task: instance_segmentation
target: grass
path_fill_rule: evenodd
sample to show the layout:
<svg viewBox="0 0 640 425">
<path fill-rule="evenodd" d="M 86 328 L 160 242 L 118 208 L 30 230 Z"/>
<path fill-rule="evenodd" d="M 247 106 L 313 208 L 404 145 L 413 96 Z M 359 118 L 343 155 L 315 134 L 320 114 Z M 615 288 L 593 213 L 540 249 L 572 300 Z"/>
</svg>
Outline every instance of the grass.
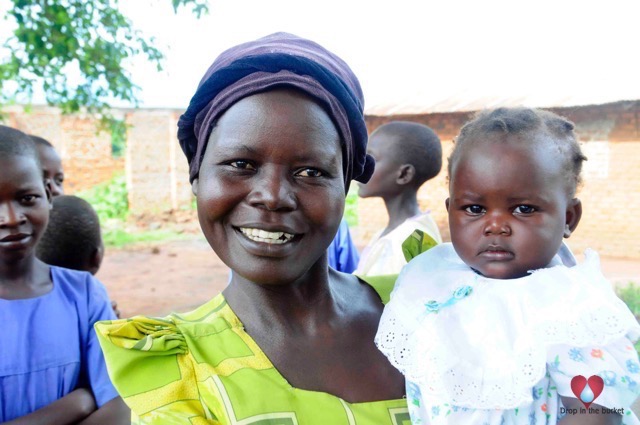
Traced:
<svg viewBox="0 0 640 425">
<path fill-rule="evenodd" d="M 351 227 L 358 225 L 358 203 L 358 187 L 356 182 L 352 182 L 351 186 L 346 198 L 345 211 L 344 215 L 348 225 Z"/>
<path fill-rule="evenodd" d="M 189 235 L 169 230 L 157 230 L 134 232 L 128 232 L 122 229 L 110 229 L 103 232 L 103 242 L 107 248 L 120 248 L 128 245 L 140 243 L 157 242 L 163 241 L 188 239 Z"/>
<path fill-rule="evenodd" d="M 188 236 L 172 230 L 163 229 L 136 231 L 126 231 L 126 223 L 129 215 L 128 202 L 128 194 L 124 173 L 118 173 L 109 181 L 76 194 L 90 203 L 97 213 L 101 224 L 103 241 L 106 248 L 118 248 L 137 243 L 154 242 L 184 239 Z"/>
</svg>

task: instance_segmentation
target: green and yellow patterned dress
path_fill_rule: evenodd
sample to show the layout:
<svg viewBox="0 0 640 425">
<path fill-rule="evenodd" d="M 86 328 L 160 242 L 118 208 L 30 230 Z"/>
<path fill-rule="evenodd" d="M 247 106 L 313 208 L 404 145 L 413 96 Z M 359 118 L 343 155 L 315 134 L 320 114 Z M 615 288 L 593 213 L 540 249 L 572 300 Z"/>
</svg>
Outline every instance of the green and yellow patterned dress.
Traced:
<svg viewBox="0 0 640 425">
<path fill-rule="evenodd" d="M 131 319 L 96 323 L 96 328 L 113 383 L 133 412 L 133 424 L 179 424 L 330 425 L 352 424 L 365 425 L 410 425 L 410 420 L 405 399 L 360 403 L 349 403 L 331 394 L 294 388 L 287 382 L 245 330 L 241 322 L 221 294 L 196 310 L 183 315 L 174 314 L 162 319 L 139 316 Z M 372 282 L 385 302 L 394 279 L 386 279 L 386 290 Z"/>
</svg>

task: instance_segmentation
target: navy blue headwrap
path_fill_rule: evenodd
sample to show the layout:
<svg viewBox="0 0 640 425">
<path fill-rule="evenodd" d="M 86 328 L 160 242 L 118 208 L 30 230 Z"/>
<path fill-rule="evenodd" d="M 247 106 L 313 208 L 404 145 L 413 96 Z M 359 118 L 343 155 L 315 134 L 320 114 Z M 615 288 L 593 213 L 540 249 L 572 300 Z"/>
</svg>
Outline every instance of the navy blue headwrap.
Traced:
<svg viewBox="0 0 640 425">
<path fill-rule="evenodd" d="M 222 53 L 213 63 L 203 78 L 187 109 L 178 122 L 178 139 L 190 165 L 190 182 L 198 176 L 202 158 L 214 124 L 227 109 L 243 98 L 275 87 L 288 86 L 301 90 L 316 99 L 331 117 L 341 137 L 345 183 L 347 190 L 352 179 L 366 183 L 374 170 L 374 159 L 365 153 L 368 136 L 364 118 L 364 101 L 362 91 L 357 78 L 345 62 L 315 42 L 284 33 L 277 33 L 269 36 L 233 47 Z"/>
</svg>

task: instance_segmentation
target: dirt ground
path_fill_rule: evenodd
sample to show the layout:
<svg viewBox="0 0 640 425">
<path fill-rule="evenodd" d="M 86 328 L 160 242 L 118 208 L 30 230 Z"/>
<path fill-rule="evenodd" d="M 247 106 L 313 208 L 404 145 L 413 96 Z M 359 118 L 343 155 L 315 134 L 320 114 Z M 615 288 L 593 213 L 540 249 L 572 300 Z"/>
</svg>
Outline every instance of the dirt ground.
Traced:
<svg viewBox="0 0 640 425">
<path fill-rule="evenodd" d="M 111 299 L 116 300 L 123 318 L 139 314 L 150 315 L 164 315 L 173 311 L 182 312 L 190 310 L 205 302 L 217 294 L 226 286 L 228 279 L 228 269 L 213 252 L 203 237 L 194 237 L 193 239 L 140 245 L 127 248 L 107 250 L 102 266 L 97 276 L 107 287 Z"/>
<path fill-rule="evenodd" d="M 192 309 L 205 302 L 220 292 L 226 286 L 228 279 L 228 269 L 213 252 L 204 238 L 195 234 L 188 240 L 184 240 L 133 246 L 128 248 L 107 250 L 103 264 L 97 276 L 107 287 L 111 298 L 117 301 L 123 317 L 128 317 L 139 314 L 150 315 L 165 315 L 172 311 L 183 312 Z M 617 285 L 626 285 L 629 281 L 640 285 L 640 261 L 611 258 L 602 258 L 604 275 Z"/>
</svg>

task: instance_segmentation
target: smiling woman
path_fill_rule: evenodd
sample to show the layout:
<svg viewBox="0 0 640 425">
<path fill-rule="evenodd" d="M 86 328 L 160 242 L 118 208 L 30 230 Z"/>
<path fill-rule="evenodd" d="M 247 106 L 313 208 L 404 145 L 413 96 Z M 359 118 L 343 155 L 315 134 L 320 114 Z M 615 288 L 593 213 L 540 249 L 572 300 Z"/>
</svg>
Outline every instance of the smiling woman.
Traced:
<svg viewBox="0 0 640 425">
<path fill-rule="evenodd" d="M 194 417 L 211 424 L 279 422 L 289 424 L 387 424 L 408 422 L 403 378 L 374 346 L 373 339 L 389 288 L 375 288 L 352 276 L 328 268 L 327 250 L 341 222 L 348 187 L 352 179 L 367 182 L 373 170 L 373 159 L 366 154 L 367 135 L 363 114 L 363 97 L 357 78 L 341 59 L 314 42 L 288 34 L 279 33 L 231 48 L 218 57 L 202 80 L 185 114 L 180 118 L 178 136 L 190 164 L 190 177 L 196 198 L 200 225 L 214 252 L 234 271 L 229 286 L 210 302 L 189 313 L 158 319 L 142 317 L 98 324 L 97 328 L 114 383 L 142 424 L 194 423 Z"/>
</svg>

